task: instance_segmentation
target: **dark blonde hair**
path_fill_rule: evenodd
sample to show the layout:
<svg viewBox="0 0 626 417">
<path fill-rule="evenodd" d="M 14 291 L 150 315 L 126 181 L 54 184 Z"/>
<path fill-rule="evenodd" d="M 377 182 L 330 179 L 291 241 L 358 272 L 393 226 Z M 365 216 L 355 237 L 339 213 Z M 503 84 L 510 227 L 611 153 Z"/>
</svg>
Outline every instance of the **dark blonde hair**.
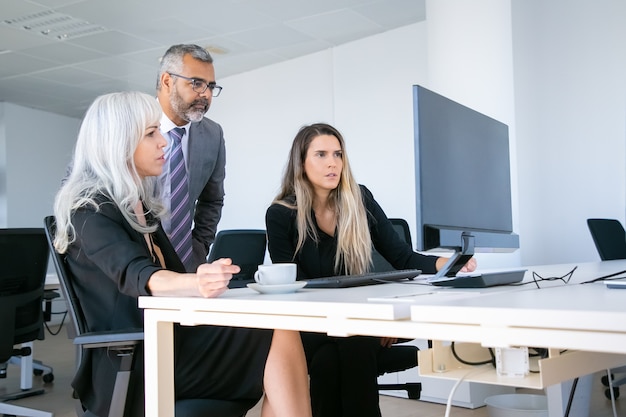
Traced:
<svg viewBox="0 0 626 417">
<path fill-rule="evenodd" d="M 312 186 L 305 173 L 304 166 L 308 150 L 312 141 L 317 137 L 323 135 L 330 135 L 336 137 L 341 147 L 343 167 L 338 187 L 330 192 L 329 203 L 334 210 L 337 222 L 337 251 L 335 257 L 335 272 L 339 274 L 343 265 L 347 274 L 360 274 L 368 271 L 372 262 L 371 251 L 372 243 L 367 220 L 367 216 L 360 189 L 351 171 L 345 147 L 345 142 L 340 132 L 332 126 L 324 123 L 317 123 L 302 127 L 294 138 L 282 181 L 280 193 L 275 197 L 274 202 L 296 210 L 298 238 L 296 253 L 301 249 L 307 236 L 316 241 L 320 240 L 311 215 L 315 195 Z"/>
</svg>

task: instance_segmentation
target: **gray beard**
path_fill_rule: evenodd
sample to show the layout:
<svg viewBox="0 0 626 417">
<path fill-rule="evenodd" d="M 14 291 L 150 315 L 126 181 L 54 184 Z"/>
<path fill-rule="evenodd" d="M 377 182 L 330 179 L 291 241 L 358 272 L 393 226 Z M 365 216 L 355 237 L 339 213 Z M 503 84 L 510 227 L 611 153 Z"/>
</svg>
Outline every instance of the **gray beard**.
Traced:
<svg viewBox="0 0 626 417">
<path fill-rule="evenodd" d="M 184 119 L 190 122 L 197 122 L 201 121 L 206 113 L 201 111 L 195 110 L 188 110 L 182 113 Z"/>
<path fill-rule="evenodd" d="M 197 110 L 193 109 L 188 105 L 182 101 L 176 90 L 173 90 L 170 95 L 170 101 L 172 109 L 178 116 L 185 120 L 189 122 L 197 122 L 201 121 L 206 113 L 206 111 Z"/>
</svg>

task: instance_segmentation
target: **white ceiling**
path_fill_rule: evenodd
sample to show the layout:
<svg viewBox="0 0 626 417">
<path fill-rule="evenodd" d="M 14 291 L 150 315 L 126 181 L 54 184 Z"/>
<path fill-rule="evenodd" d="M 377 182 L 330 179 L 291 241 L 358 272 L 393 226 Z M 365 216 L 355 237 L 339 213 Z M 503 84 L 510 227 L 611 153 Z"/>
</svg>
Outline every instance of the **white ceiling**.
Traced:
<svg viewBox="0 0 626 417">
<path fill-rule="evenodd" d="M 171 44 L 194 43 L 207 47 L 214 57 L 218 84 L 220 78 L 301 56 L 426 19 L 424 0 L 110 0 L 0 0 L 0 100 L 64 115 L 80 118 L 96 96 L 109 92 L 134 89 L 154 94 L 159 58 Z M 71 25 L 78 28 L 95 29 L 89 34 L 81 34 L 61 40 L 67 28 L 54 32 L 57 27 Z M 30 23 L 23 21 L 26 16 L 38 17 Z M 45 35 L 43 21 L 53 31 Z M 374 60 L 377 51 L 371 51 Z"/>
</svg>

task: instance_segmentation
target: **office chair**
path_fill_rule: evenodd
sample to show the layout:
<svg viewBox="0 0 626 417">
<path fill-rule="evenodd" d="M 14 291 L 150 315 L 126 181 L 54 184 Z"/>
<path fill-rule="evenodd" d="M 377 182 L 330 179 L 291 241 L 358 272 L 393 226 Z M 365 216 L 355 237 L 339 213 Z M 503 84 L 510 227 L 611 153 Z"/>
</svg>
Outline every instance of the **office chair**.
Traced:
<svg viewBox="0 0 626 417">
<path fill-rule="evenodd" d="M 247 283 L 254 282 L 254 274 L 260 265 L 264 263 L 267 242 L 266 231 L 261 229 L 233 229 L 219 231 L 208 255 L 208 261 L 212 262 L 217 259 L 222 258 L 231 258 L 234 264 L 239 265 L 241 269 L 240 273 L 234 275 L 229 284 L 229 288 L 236 288 L 245 287 Z"/>
<path fill-rule="evenodd" d="M 401 345 L 397 344 L 387 349 L 381 349 L 378 356 L 378 370 L 379 376 L 384 374 L 402 371 L 416 367 L 418 365 L 417 356 L 419 350 L 416 346 L 410 345 Z M 414 399 L 419 399 L 421 391 L 421 383 L 403 383 L 401 384 L 379 384 L 378 387 L 380 391 L 393 390 L 406 390 L 409 398 Z M 410 245 L 412 245 L 412 240 L 408 223 L 404 219 L 396 218 L 389 218 L 399 236 Z M 373 257 L 374 271 L 378 272 L 391 271 L 395 269 L 381 254 L 374 250 Z M 410 340 L 402 340 L 401 342 L 406 342 Z"/>
<path fill-rule="evenodd" d="M 143 342 L 144 336 L 143 329 L 130 329 L 123 331 L 89 332 L 87 324 L 78 298 L 74 290 L 72 275 L 65 261 L 65 257 L 56 251 L 53 244 L 55 232 L 55 221 L 53 216 L 48 216 L 44 218 L 45 232 L 55 268 L 58 275 L 62 293 L 67 305 L 74 334 L 74 343 L 78 348 L 76 368 L 80 367 L 80 362 L 87 349 L 96 348 L 104 348 L 117 353 L 123 358 L 117 374 L 111 405 L 110 417 L 131 417 L 125 415 L 126 396 L 129 386 L 130 375 L 133 371 L 133 356 L 136 350 Z M 224 417 L 244 417 L 248 410 L 255 405 L 256 401 L 242 400 L 233 401 L 206 399 L 186 399 L 175 401 L 175 417 L 207 417 L 217 415 Z M 86 417 L 92 415 L 88 410 L 84 410 L 81 404 L 77 403 L 77 415 Z"/>
<path fill-rule="evenodd" d="M 410 245 L 412 245 L 412 240 L 408 223 L 404 219 L 398 218 L 388 218 L 394 227 L 399 236 L 404 240 Z M 373 254 L 373 263 L 375 272 L 380 272 L 391 271 L 395 269 L 378 251 L 374 250 L 372 256 Z"/>
<path fill-rule="evenodd" d="M 49 253 L 43 228 L 22 228 L 20 229 L 0 229 L 0 359 L 2 377 L 6 377 L 6 363 L 13 357 L 22 357 L 32 362 L 32 341 L 44 339 L 43 326 L 43 313 L 42 304 Z M 27 408 L 5 403 L 7 401 L 45 393 L 43 389 L 32 389 L 32 378 L 26 388 L 23 383 L 21 391 L 4 395 L 0 400 L 0 414 L 33 417 L 52 417 L 52 413 Z M 22 381 L 26 372 L 32 372 L 32 366 L 22 370 Z M 20 349 L 14 346 L 21 345 Z"/>
<path fill-rule="evenodd" d="M 621 259 L 626 259 L 626 232 L 621 223 L 617 219 L 590 218 L 586 221 L 594 243 L 602 261 Z M 619 386 L 626 384 L 626 375 L 619 377 L 612 376 L 614 397 L 618 398 L 620 393 Z M 626 373 L 626 366 L 611 369 L 611 373 L 622 374 Z M 601 379 L 603 385 L 609 387 L 608 377 L 604 375 Z M 610 389 L 605 389 L 605 396 L 610 399 L 611 395 Z"/>
<path fill-rule="evenodd" d="M 626 232 L 620 222 L 616 219 L 588 218 L 587 224 L 597 250 L 602 260 L 626 259 Z"/>
</svg>

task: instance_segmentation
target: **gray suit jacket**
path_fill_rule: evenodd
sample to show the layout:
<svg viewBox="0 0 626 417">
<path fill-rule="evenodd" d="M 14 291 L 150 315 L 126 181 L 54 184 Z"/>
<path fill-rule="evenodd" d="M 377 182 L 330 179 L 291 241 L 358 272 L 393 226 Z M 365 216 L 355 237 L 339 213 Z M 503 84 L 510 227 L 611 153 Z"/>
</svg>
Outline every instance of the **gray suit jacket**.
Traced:
<svg viewBox="0 0 626 417">
<path fill-rule="evenodd" d="M 222 129 L 219 124 L 205 117 L 201 122 L 191 123 L 189 131 L 188 154 L 189 187 L 190 199 L 190 209 L 194 222 L 192 234 L 193 238 L 193 244 L 194 262 L 198 265 L 206 261 L 210 245 L 215 238 L 217 226 L 221 216 L 224 200 L 225 154 L 225 143 Z"/>
</svg>

